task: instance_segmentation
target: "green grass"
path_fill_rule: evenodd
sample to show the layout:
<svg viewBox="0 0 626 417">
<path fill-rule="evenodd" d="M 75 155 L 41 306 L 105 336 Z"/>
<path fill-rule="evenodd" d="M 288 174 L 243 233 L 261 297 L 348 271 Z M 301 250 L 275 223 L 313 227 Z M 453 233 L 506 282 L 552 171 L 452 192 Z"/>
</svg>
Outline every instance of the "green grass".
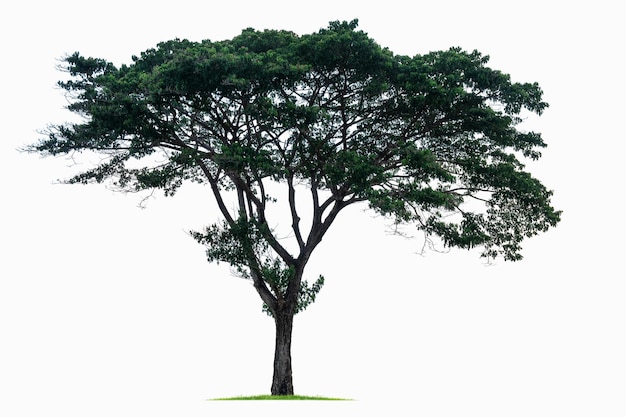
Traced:
<svg viewBox="0 0 626 417">
<path fill-rule="evenodd" d="M 350 401 L 350 399 L 338 398 L 315 396 L 289 395 L 284 396 L 262 395 L 257 395 L 255 396 L 242 396 L 223 398 L 216 398 L 211 400 L 216 401 L 224 401 L 257 400 L 311 400 L 334 401 Z"/>
</svg>

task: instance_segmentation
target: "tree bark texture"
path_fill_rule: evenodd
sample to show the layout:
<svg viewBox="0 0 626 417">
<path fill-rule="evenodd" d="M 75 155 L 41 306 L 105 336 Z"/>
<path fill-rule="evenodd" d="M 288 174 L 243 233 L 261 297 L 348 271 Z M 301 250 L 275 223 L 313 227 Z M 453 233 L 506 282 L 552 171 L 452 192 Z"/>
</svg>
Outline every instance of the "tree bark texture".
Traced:
<svg viewBox="0 0 626 417">
<path fill-rule="evenodd" d="M 271 390 L 271 395 L 294 395 L 292 376 L 291 353 L 291 343 L 294 313 L 290 311 L 281 311 L 275 313 L 276 337 L 273 380 Z"/>
</svg>

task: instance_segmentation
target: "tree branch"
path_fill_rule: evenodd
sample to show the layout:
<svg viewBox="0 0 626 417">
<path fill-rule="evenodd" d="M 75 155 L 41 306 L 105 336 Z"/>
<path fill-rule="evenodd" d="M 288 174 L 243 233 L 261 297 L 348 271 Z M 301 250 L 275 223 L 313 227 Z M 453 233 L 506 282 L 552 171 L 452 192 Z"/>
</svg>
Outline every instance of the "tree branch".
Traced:
<svg viewBox="0 0 626 417">
<path fill-rule="evenodd" d="M 232 226 L 235 222 L 233 218 L 227 208 L 223 200 L 219 186 L 218 182 L 219 176 L 219 172 L 217 177 L 213 177 L 209 169 L 206 165 L 202 160 L 198 160 L 197 162 L 203 172 L 205 176 L 208 180 L 217 203 L 219 208 L 221 212 L 228 224 Z"/>
<path fill-rule="evenodd" d="M 289 173 L 287 180 L 288 184 L 289 202 L 292 220 L 292 228 L 296 237 L 300 250 L 301 252 L 305 246 L 299 226 L 300 218 L 297 212 L 296 207 L 295 194 L 295 190 L 293 182 L 293 173 Z"/>
</svg>

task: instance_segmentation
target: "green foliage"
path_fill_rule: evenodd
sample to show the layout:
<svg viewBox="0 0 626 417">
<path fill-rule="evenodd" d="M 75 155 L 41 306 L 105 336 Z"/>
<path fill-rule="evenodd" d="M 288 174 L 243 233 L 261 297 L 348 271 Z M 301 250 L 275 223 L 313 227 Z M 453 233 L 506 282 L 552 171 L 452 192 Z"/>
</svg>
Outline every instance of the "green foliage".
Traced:
<svg viewBox="0 0 626 417">
<path fill-rule="evenodd" d="M 215 224 L 207 227 L 203 233 L 192 231 L 191 234 L 198 242 L 206 246 L 206 253 L 208 262 L 225 262 L 231 265 L 239 275 L 250 280 L 251 276 L 249 270 L 251 266 L 260 271 L 263 265 L 259 265 L 260 259 L 268 252 L 268 245 L 258 227 L 253 223 L 242 217 L 240 217 L 235 223 L 229 224 L 225 221 L 220 224 Z"/>
<path fill-rule="evenodd" d="M 312 284 L 310 286 L 306 280 L 302 280 L 298 294 L 297 303 L 295 309 L 296 314 L 306 309 L 311 304 L 315 302 L 317 296 L 324 284 L 324 278 L 321 274 L 318 279 Z M 273 285 L 277 286 L 282 293 L 286 293 L 292 275 L 284 275 L 281 280 L 275 283 L 273 281 Z M 272 317 L 275 316 L 267 304 L 263 304 L 262 311 Z"/>
<path fill-rule="evenodd" d="M 324 278 L 311 285 L 302 280 L 305 264 L 342 208 L 361 202 L 399 223 L 409 223 L 448 246 L 466 248 L 483 247 L 483 256 L 519 260 L 523 240 L 558 224 L 561 213 L 550 205 L 551 192 L 523 168 L 522 158 L 538 159 L 546 145 L 539 133 L 520 130 L 521 111 L 541 114 L 548 106 L 537 83 L 513 83 L 509 75 L 488 67 L 489 57 L 457 48 L 412 56 L 395 55 L 358 29 L 356 22 L 333 22 L 318 32 L 301 36 L 287 31 L 246 29 L 232 40 L 195 42 L 177 39 L 160 43 L 119 68 L 104 60 L 73 54 L 64 59 L 71 80 L 58 83 L 73 98 L 68 109 L 84 117 L 81 122 L 52 127 L 45 138 L 27 149 L 45 155 L 62 155 L 85 151 L 104 154 L 102 163 L 69 179 L 70 184 L 110 181 L 128 190 L 160 189 L 170 196 L 186 181 L 208 183 L 225 220 L 194 237 L 207 246 L 207 259 L 230 263 L 239 275 L 252 279 L 268 309 L 278 308 L 280 300 L 298 305 L 291 310 L 301 310 L 314 301 Z M 267 183 L 280 182 L 286 187 L 294 241 L 299 252 L 292 255 L 275 235 L 267 220 L 267 208 L 278 198 L 267 194 Z M 296 183 L 306 186 L 311 194 L 313 212 L 309 230 L 303 230 L 295 201 Z"/>
<path fill-rule="evenodd" d="M 230 225 L 226 222 L 209 226 L 202 232 L 191 231 L 191 235 L 200 243 L 206 246 L 207 261 L 212 262 L 225 262 L 231 265 L 238 276 L 249 279 L 256 273 L 271 289 L 275 297 L 282 300 L 286 298 L 288 288 L 295 275 L 295 267 L 286 265 L 281 259 L 271 257 L 270 247 L 257 224 L 240 217 L 234 224 Z M 303 311 L 313 302 L 324 284 L 324 277 L 320 276 L 313 284 L 309 285 L 305 279 L 300 282 L 295 313 Z M 262 311 L 273 317 L 272 309 L 265 303 Z"/>
</svg>

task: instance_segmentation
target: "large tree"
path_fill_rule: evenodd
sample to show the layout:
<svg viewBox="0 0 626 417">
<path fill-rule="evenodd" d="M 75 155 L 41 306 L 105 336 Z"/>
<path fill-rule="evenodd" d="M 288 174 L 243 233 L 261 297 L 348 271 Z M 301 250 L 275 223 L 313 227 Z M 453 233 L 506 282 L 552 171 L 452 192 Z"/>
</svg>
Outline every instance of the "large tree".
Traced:
<svg viewBox="0 0 626 417">
<path fill-rule="evenodd" d="M 411 57 L 396 55 L 376 43 L 353 22 L 333 22 L 320 32 L 301 36 L 287 31 L 247 29 L 231 40 L 194 42 L 178 39 L 165 42 L 132 58 L 132 63 L 118 68 L 106 60 L 73 54 L 64 59 L 70 78 L 58 84 L 72 97 L 68 109 L 82 117 L 79 122 L 51 127 L 42 139 L 27 150 L 46 155 L 62 155 L 88 151 L 105 156 L 100 164 L 69 179 L 69 183 L 107 182 L 125 190 L 161 189 L 170 196 L 187 180 L 205 184 L 217 203 L 223 219 L 192 235 L 207 248 L 208 260 L 228 262 L 240 276 L 250 279 L 277 327 L 272 394 L 292 394 L 291 338 L 294 315 L 312 302 L 323 283 L 322 276 L 309 285 L 303 278 L 307 262 L 341 211 L 350 205 L 361 203 L 398 223 L 412 223 L 429 239 L 438 239 L 446 246 L 464 248 L 483 247 L 482 256 L 520 260 L 521 241 L 558 224 L 560 213 L 550 205 L 551 192 L 525 170 L 522 158 L 538 159 L 545 144 L 540 134 L 517 129 L 524 111 L 540 114 L 547 106 L 537 83 L 513 83 L 508 75 L 486 66 L 489 57 L 455 48 Z M 278 226 L 288 227 L 290 239 L 279 238 Z"/>
</svg>

